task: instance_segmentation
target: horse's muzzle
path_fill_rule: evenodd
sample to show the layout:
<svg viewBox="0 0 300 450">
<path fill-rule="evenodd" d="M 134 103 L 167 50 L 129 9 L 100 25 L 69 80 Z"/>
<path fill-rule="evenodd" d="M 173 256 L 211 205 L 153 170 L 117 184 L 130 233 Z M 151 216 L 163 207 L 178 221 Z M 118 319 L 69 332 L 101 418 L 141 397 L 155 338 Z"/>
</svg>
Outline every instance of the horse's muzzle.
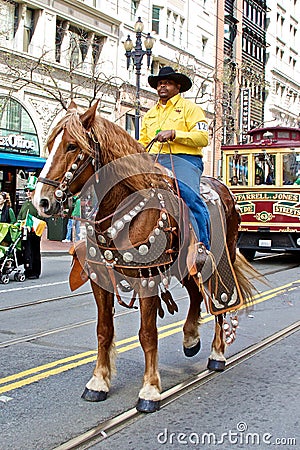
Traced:
<svg viewBox="0 0 300 450">
<path fill-rule="evenodd" d="M 41 215 L 49 217 L 57 214 L 61 211 L 61 206 L 56 200 L 53 204 L 48 198 L 44 197 L 40 199 L 39 204 L 39 210 L 41 214 Z"/>
</svg>

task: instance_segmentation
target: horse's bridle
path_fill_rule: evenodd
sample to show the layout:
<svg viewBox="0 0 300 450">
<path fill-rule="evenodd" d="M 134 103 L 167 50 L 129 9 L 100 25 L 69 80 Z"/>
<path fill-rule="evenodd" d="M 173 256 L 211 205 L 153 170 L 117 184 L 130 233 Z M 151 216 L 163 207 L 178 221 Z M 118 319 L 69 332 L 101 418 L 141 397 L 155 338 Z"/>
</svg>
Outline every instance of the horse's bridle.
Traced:
<svg viewBox="0 0 300 450">
<path fill-rule="evenodd" d="M 95 136 L 92 130 L 90 131 L 86 131 L 88 138 L 89 145 L 93 151 L 93 155 L 88 155 L 86 159 L 83 164 L 79 165 L 79 162 L 83 160 L 85 156 L 81 150 L 72 164 L 70 169 L 64 174 L 61 181 L 56 181 L 48 178 L 42 177 L 38 177 L 38 182 L 52 186 L 56 188 L 54 195 L 58 203 L 62 204 L 72 198 L 74 194 L 70 191 L 70 187 L 71 183 L 75 181 L 90 164 L 94 167 L 94 171 L 97 172 L 102 166 L 100 155 L 100 144 L 98 140 L 96 140 Z"/>
</svg>

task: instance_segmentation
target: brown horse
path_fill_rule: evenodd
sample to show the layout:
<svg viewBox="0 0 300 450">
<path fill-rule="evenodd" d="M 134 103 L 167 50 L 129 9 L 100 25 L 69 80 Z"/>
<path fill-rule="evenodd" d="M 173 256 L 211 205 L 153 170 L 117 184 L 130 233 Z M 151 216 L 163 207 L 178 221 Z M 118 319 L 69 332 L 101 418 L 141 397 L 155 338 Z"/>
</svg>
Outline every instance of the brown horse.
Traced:
<svg viewBox="0 0 300 450">
<path fill-rule="evenodd" d="M 190 306 L 183 330 L 183 348 L 186 356 L 194 356 L 200 349 L 200 338 L 198 329 L 201 303 L 204 297 L 210 310 L 215 316 L 215 332 L 208 364 L 208 369 L 220 371 L 225 367 L 224 347 L 235 337 L 236 319 L 231 320 L 232 329 L 224 320 L 226 312 L 240 308 L 251 295 L 252 286 L 241 269 L 250 269 L 236 252 L 236 246 L 239 218 L 233 198 L 226 186 L 214 179 L 206 178 L 204 185 L 204 192 L 212 208 L 217 208 L 224 220 L 220 226 L 221 232 L 216 234 L 216 244 L 212 241 L 212 252 L 207 251 L 201 243 L 197 243 L 186 219 L 186 210 L 174 192 L 174 180 L 155 164 L 151 156 L 125 130 L 96 114 L 97 103 L 81 114 L 73 101 L 66 114 L 53 129 L 47 143 L 49 156 L 38 180 L 34 202 L 42 215 L 51 216 L 60 214 L 69 199 L 80 192 L 83 208 L 83 220 L 86 225 L 87 241 L 78 246 L 75 252 L 70 280 L 71 288 L 75 289 L 89 278 L 98 308 L 98 354 L 96 366 L 83 394 L 83 398 L 90 401 L 102 401 L 106 399 L 114 366 L 114 325 L 113 321 L 114 295 L 122 305 L 120 290 L 134 290 L 132 300 L 128 306 L 132 306 L 137 294 L 139 301 L 141 319 L 139 337 L 145 358 L 145 371 L 137 405 L 138 411 L 151 412 L 159 409 L 161 387 L 158 365 L 157 342 L 157 313 L 163 317 L 162 299 L 165 303 L 169 312 L 173 313 L 178 309 L 168 288 L 171 276 L 176 276 L 186 288 L 190 299 Z"/>
</svg>

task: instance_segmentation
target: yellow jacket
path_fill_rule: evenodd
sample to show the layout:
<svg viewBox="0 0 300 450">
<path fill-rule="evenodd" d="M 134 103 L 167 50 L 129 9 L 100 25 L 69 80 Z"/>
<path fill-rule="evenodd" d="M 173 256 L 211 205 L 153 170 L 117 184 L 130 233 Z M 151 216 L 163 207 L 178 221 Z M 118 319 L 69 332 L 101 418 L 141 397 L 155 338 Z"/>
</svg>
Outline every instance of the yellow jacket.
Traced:
<svg viewBox="0 0 300 450">
<path fill-rule="evenodd" d="M 165 107 L 159 102 L 146 113 L 143 119 L 139 142 L 146 147 L 159 131 L 168 130 L 176 130 L 176 138 L 168 143 L 155 142 L 150 149 L 150 153 L 169 153 L 171 146 L 171 152 L 175 154 L 187 154 L 203 156 L 202 148 L 208 145 L 208 130 L 207 121 L 201 107 L 184 98 L 179 94 L 169 99 Z"/>
</svg>

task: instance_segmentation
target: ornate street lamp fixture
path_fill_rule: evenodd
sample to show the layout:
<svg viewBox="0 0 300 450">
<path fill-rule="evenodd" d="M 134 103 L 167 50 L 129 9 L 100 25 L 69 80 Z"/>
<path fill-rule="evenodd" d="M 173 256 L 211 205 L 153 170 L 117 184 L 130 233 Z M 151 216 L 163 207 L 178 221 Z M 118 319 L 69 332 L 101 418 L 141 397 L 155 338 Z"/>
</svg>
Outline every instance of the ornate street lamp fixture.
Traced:
<svg viewBox="0 0 300 450">
<path fill-rule="evenodd" d="M 140 82 L 141 70 L 142 62 L 144 55 L 147 55 L 147 68 L 149 69 L 151 60 L 152 50 L 154 43 L 154 39 L 150 35 L 150 33 L 148 33 L 144 43 L 146 50 L 143 50 L 142 45 L 142 34 L 144 27 L 144 25 L 140 18 L 140 16 L 135 24 L 134 29 L 136 36 L 135 48 L 129 34 L 124 44 L 124 47 L 126 52 L 125 54 L 127 58 L 127 70 L 129 69 L 131 58 L 135 68 L 136 74 L 136 95 L 135 118 L 135 138 L 139 140 L 140 109 Z"/>
</svg>

